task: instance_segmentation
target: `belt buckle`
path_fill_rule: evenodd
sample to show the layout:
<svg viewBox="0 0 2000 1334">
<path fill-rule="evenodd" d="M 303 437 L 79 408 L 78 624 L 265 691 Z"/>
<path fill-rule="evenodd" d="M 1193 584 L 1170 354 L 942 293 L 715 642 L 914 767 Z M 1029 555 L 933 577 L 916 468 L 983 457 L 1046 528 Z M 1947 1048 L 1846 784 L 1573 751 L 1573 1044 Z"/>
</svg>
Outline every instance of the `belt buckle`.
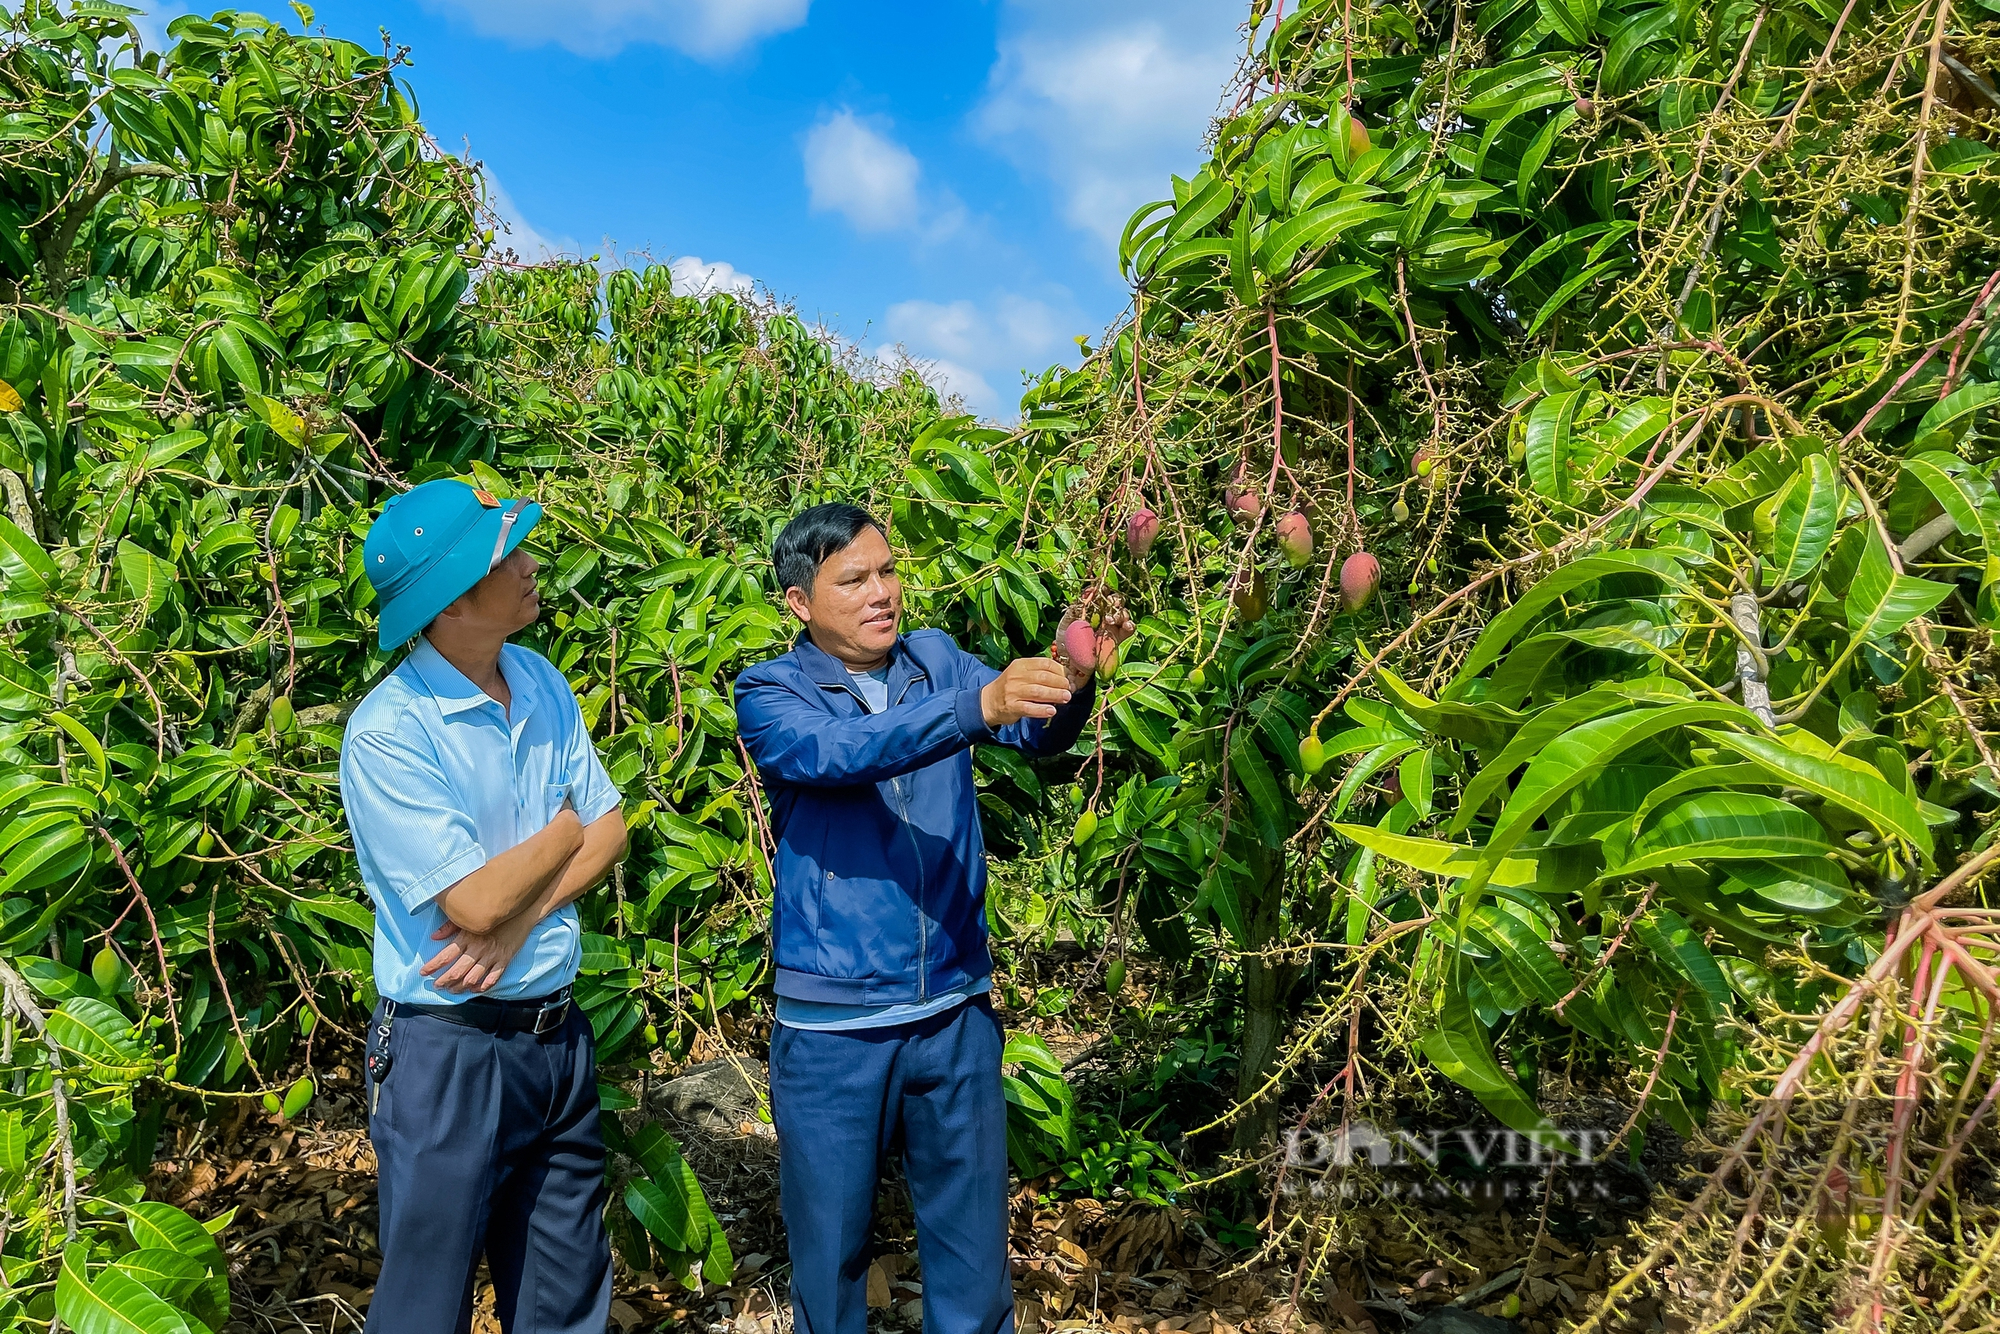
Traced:
<svg viewBox="0 0 2000 1334">
<path fill-rule="evenodd" d="M 538 1036 L 557 1030 L 566 1017 L 569 1003 L 566 996 L 562 1001 L 549 1003 L 537 1011 L 531 1032 Z"/>
</svg>

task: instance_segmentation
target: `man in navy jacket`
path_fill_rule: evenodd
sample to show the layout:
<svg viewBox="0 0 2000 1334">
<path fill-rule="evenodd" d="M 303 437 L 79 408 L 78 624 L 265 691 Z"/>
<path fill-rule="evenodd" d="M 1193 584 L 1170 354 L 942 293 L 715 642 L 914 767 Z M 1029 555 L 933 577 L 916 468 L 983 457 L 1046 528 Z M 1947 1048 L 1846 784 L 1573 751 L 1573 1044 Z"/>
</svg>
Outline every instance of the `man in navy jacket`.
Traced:
<svg viewBox="0 0 2000 1334">
<path fill-rule="evenodd" d="M 991 967 L 984 911 L 985 865 L 970 747 L 994 743 L 1044 757 L 1070 749 L 1091 714 L 1092 676 L 1047 657 L 1019 659 L 996 673 L 935 629 L 900 634 L 901 587 L 884 531 L 860 508 L 838 504 L 809 508 L 786 527 L 773 548 L 777 579 L 805 632 L 789 653 L 745 671 L 735 683 L 739 731 L 770 795 L 777 852 L 773 929 L 778 1023 L 771 1038 L 771 1094 L 780 1147 L 781 1200 L 793 1267 L 793 1307 L 798 1334 L 865 1334 L 869 1230 L 882 1159 L 900 1143 L 917 1222 L 926 1334 L 993 1334 L 1013 1327 L 1007 1244 L 1006 1110 L 1000 1080 L 1003 1033 L 988 999 Z M 1120 640 L 1131 631 L 1122 617 L 1101 632 Z"/>
</svg>

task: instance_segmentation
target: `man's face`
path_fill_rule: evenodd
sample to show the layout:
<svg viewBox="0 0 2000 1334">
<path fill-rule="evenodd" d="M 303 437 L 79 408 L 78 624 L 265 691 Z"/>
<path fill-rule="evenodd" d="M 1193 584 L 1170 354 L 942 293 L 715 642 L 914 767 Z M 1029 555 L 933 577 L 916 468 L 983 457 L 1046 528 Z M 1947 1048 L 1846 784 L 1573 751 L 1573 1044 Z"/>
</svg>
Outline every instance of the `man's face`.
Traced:
<svg viewBox="0 0 2000 1334">
<path fill-rule="evenodd" d="M 538 618 L 539 596 L 535 583 L 539 563 L 523 549 L 516 548 L 495 568 L 445 610 L 441 618 L 453 618 L 458 629 L 503 637 L 510 636 L 532 624 Z"/>
<path fill-rule="evenodd" d="M 811 595 L 796 587 L 786 591 L 788 607 L 805 624 L 818 647 L 850 665 L 876 662 L 888 654 L 898 634 L 902 604 L 902 592 L 895 559 L 882 533 L 869 525 L 848 546 L 824 560 L 817 571 Z"/>
</svg>

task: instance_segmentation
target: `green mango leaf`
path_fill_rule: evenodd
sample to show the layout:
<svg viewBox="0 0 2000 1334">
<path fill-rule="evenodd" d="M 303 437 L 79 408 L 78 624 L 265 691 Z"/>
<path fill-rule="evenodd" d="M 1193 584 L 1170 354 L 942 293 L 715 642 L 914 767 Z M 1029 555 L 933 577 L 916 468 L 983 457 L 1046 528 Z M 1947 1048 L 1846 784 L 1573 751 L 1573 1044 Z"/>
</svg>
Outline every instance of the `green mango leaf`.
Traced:
<svg viewBox="0 0 2000 1334">
<path fill-rule="evenodd" d="M 1247 198 L 1242 201 L 1235 219 L 1230 257 L 1229 275 L 1232 289 L 1237 301 L 1246 308 L 1258 305 L 1257 274 L 1255 268 L 1255 220 L 1250 202 Z"/>
<path fill-rule="evenodd" d="M 1606 870 L 1607 877 L 1629 877 L 1661 867 L 1719 861 L 1824 856 L 1834 846 L 1821 825 L 1806 812 L 1788 802 L 1764 795 L 1731 791 L 1707 791 L 1688 796 L 1669 806 L 1632 842 L 1630 859 Z"/>
<path fill-rule="evenodd" d="M 1529 1136 L 1545 1147 L 1573 1154 L 1566 1136 L 1544 1115 L 1523 1089 L 1500 1067 L 1487 1042 L 1484 1027 L 1477 1022 L 1462 991 L 1449 994 L 1442 1025 L 1423 1039 L 1420 1047 L 1433 1065 L 1455 1082 L 1472 1092 L 1502 1123 Z"/>
<path fill-rule="evenodd" d="M 1505 784 L 1514 771 L 1533 758 L 1555 737 L 1589 719 L 1637 705 L 1685 703 L 1691 698 L 1689 689 L 1672 680 L 1600 683 L 1581 694 L 1551 706 L 1525 723 L 1499 753 L 1486 762 L 1462 790 L 1458 812 L 1447 827 L 1447 834 L 1461 833 Z"/>
<path fill-rule="evenodd" d="M 1331 816 L 1335 820 L 1339 820 L 1365 784 L 1378 772 L 1397 762 L 1420 746 L 1420 741 L 1399 739 L 1383 743 L 1370 751 L 1347 772 L 1337 790 Z"/>
<path fill-rule="evenodd" d="M 1734 896 L 1746 893 L 1779 910 L 1810 915 L 1836 909 L 1851 896 L 1851 884 L 1837 863 L 1825 858 L 1806 858 L 1732 863 L 1722 887 L 1724 893 Z"/>
<path fill-rule="evenodd" d="M 1880 533 L 1872 528 L 1866 533 L 1864 550 L 1845 600 L 1845 615 L 1858 640 L 1864 642 L 1885 638 L 1904 628 L 1913 620 L 1930 612 L 1952 592 L 1949 584 L 1895 573 Z"/>
<path fill-rule="evenodd" d="M 1573 977 L 1554 952 L 1526 909 L 1511 900 L 1493 899 L 1481 903 L 1471 915 L 1471 925 L 1491 943 L 1512 968 L 1515 974 L 1543 1004 L 1552 1006 L 1562 1001 L 1574 985 Z"/>
<path fill-rule="evenodd" d="M 1430 748 L 1422 748 L 1406 757 L 1400 765 L 1398 777 L 1404 800 L 1409 802 L 1418 820 L 1429 819 L 1432 807 L 1435 755 Z"/>
<path fill-rule="evenodd" d="M 1594 719 L 1576 726 L 1551 742 L 1529 766 L 1497 819 L 1481 863 L 1497 864 L 1559 800 L 1633 746 L 1678 727 L 1708 722 L 1742 722 L 1750 716 L 1733 704 L 1687 703 L 1652 709 L 1637 709 Z"/>
<path fill-rule="evenodd" d="M 1761 445 L 1702 486 L 1701 490 L 1725 508 L 1732 509 L 1774 494 L 1796 475 L 1800 467 L 1798 459 L 1785 443 L 1775 441 Z"/>
<path fill-rule="evenodd" d="M 1971 424 L 1979 412 L 2000 396 L 2000 383 L 1985 381 L 1964 385 L 1933 405 L 1919 422 L 1914 438 L 1920 447 L 1934 447 L 1940 442 L 1933 437 L 1942 437 L 1943 443 L 1955 442 Z"/>
<path fill-rule="evenodd" d="M 1274 776 L 1261 748 L 1256 744 L 1251 729 L 1244 728 L 1233 733 L 1230 748 L 1231 774 L 1249 799 L 1251 821 L 1264 845 L 1273 849 L 1282 848 L 1291 831 L 1288 799 Z"/>
<path fill-rule="evenodd" d="M 1803 579 L 1817 566 L 1832 544 L 1841 504 L 1841 487 L 1835 466 L 1824 454 L 1807 454 L 1799 483 L 1788 489 L 1777 511 L 1772 569 L 1774 582 L 1781 585 Z"/>
<path fill-rule="evenodd" d="M 1782 781 L 1815 794 L 1865 819 L 1880 832 L 1899 837 L 1919 850 L 1928 862 L 1934 850 L 1933 838 L 1918 807 L 1911 798 L 1885 780 L 1874 766 L 1837 751 L 1812 734 L 1796 728 L 1777 737 L 1698 729 L 1702 736 L 1764 769 Z"/>
<path fill-rule="evenodd" d="M 113 1267 L 132 1278 L 160 1298 L 171 1303 L 185 1306 L 195 1292 L 207 1284 L 209 1272 L 206 1266 L 192 1258 L 170 1249 L 151 1248 L 137 1250 L 120 1258 Z"/>
<path fill-rule="evenodd" d="M 1471 874 L 1479 860 L 1480 849 L 1433 839 L 1395 833 L 1377 826 L 1337 823 L 1332 826 L 1335 832 L 1382 857 L 1401 863 L 1428 874 L 1449 878 L 1462 878 Z M 1490 882 L 1503 887 L 1526 887 L 1535 884 L 1538 864 L 1533 858 L 1505 858 L 1499 862 L 1490 877 Z"/>
<path fill-rule="evenodd" d="M 624 1198 L 627 1207 L 640 1224 L 669 1250 L 684 1253 L 695 1253 L 705 1248 L 706 1237 L 694 1238 L 691 1233 L 693 1221 L 685 1199 L 676 1192 L 671 1193 L 647 1179 L 637 1178 L 627 1183 Z"/>
<path fill-rule="evenodd" d="M 1511 709 L 1492 702 L 1467 703 L 1454 701 L 1432 701 L 1413 689 L 1396 674 L 1385 667 L 1377 667 L 1374 674 L 1393 702 L 1427 731 L 1484 749 L 1506 743 L 1522 716 Z"/>
<path fill-rule="evenodd" d="M 1571 457 L 1575 413 L 1581 400 L 1590 391 L 1581 389 L 1558 393 L 1542 399 L 1531 412 L 1526 429 L 1526 460 L 1532 485 L 1538 494 L 1567 503 L 1574 497 L 1574 470 Z"/>
<path fill-rule="evenodd" d="M 48 1017 L 48 1031 L 67 1054 L 88 1063 L 92 1077 L 112 1082 L 135 1080 L 150 1071 L 152 1065 L 129 1020 L 116 1006 L 98 998 L 79 996 L 66 1001 Z"/>
<path fill-rule="evenodd" d="M 1722 1011 L 1729 1003 L 1729 988 L 1713 956 L 1699 935 L 1680 915 L 1667 908 L 1656 907 L 1633 923 L 1634 936 L 1654 955 L 1697 988 L 1697 995 L 1709 1004 L 1712 1013 Z"/>
<path fill-rule="evenodd" d="M 1598 0 L 1537 0 L 1537 11 L 1545 25 L 1574 45 L 1581 47 L 1590 41 L 1598 12 Z"/>
<path fill-rule="evenodd" d="M 1636 574 L 1654 577 L 1676 591 L 1686 586 L 1686 575 L 1680 564 L 1669 556 L 1644 551 L 1607 552 L 1584 557 L 1543 578 L 1485 627 L 1445 694 L 1449 698 L 1462 694 L 1464 684 L 1495 662 L 1509 643 L 1563 597 L 1586 584 L 1617 575 Z"/>
<path fill-rule="evenodd" d="M 111 1268 L 101 1272 L 94 1283 L 87 1278 L 88 1243 L 76 1242 L 64 1248 L 55 1291 L 56 1312 L 76 1334 L 190 1334 L 189 1327 L 181 1314 L 132 1276 Z"/>
<path fill-rule="evenodd" d="M 59 572 L 53 561 L 35 540 L 4 515 L 0 515 L 0 575 L 4 575 L 9 591 L 41 594 L 59 581 Z"/>
<path fill-rule="evenodd" d="M 117 547 L 116 560 L 123 582 L 133 598 L 143 606 L 147 615 L 155 613 L 164 605 L 176 584 L 177 572 L 173 565 L 128 540 L 121 539 Z"/>
<path fill-rule="evenodd" d="M 22 1112 L 15 1110 L 0 1114 L 0 1176 L 11 1177 L 17 1176 L 26 1170 L 28 1141 L 26 1125 Z"/>
</svg>

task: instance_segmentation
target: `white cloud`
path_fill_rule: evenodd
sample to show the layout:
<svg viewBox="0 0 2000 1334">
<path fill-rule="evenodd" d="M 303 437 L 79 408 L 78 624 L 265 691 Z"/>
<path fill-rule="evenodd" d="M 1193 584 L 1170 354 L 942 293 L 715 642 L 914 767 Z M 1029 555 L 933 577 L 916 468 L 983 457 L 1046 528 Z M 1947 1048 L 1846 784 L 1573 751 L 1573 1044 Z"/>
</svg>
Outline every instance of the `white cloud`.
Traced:
<svg viewBox="0 0 2000 1334">
<path fill-rule="evenodd" d="M 894 349 L 883 358 L 892 363 L 899 356 L 917 365 L 928 377 L 961 396 L 969 407 L 984 416 L 1011 419 L 1016 411 L 1021 372 L 1035 374 L 1075 349 L 1065 332 L 1073 319 L 1044 300 L 1003 292 L 986 304 L 961 299 L 947 303 L 913 299 L 891 305 L 885 313 L 885 331 Z"/>
<path fill-rule="evenodd" d="M 754 292 L 755 280 L 728 263 L 720 261 L 708 262 L 697 256 L 682 256 L 671 261 L 669 266 L 674 292 L 679 295 L 705 296 L 718 292 L 728 292 L 741 296 Z"/>
<path fill-rule="evenodd" d="M 1201 158 L 1201 142 L 1238 57 L 1235 7 L 1194 0 L 1107 0 L 1084 6 L 1069 0 L 1010 0 L 1007 21 L 985 101 L 974 118 L 977 131 L 1023 169 L 1049 176 L 1063 194 L 1065 215 L 1072 224 L 1114 244 L 1133 209 L 1168 194 L 1170 172 L 1187 173 Z"/>
<path fill-rule="evenodd" d="M 920 217 L 918 188 L 922 167 L 909 149 L 846 109 L 819 122 L 806 136 L 804 147 L 805 174 L 812 210 L 840 212 L 860 231 L 875 232 L 916 227 Z"/>
<path fill-rule="evenodd" d="M 505 227 L 496 233 L 495 246 L 500 249 L 512 248 L 524 262 L 535 263 L 558 257 L 580 257 L 584 252 L 577 240 L 566 235 L 550 236 L 538 230 L 525 219 L 516 203 L 495 175 L 489 169 L 485 175 L 488 206 Z"/>
<path fill-rule="evenodd" d="M 612 56 L 628 45 L 648 43 L 670 47 L 702 60 L 719 60 L 733 55 L 759 39 L 796 28 L 806 21 L 811 0 L 562 0 L 423 0 L 425 7 L 462 15 L 480 33 L 526 47 L 555 43 L 586 57 Z"/>
</svg>

